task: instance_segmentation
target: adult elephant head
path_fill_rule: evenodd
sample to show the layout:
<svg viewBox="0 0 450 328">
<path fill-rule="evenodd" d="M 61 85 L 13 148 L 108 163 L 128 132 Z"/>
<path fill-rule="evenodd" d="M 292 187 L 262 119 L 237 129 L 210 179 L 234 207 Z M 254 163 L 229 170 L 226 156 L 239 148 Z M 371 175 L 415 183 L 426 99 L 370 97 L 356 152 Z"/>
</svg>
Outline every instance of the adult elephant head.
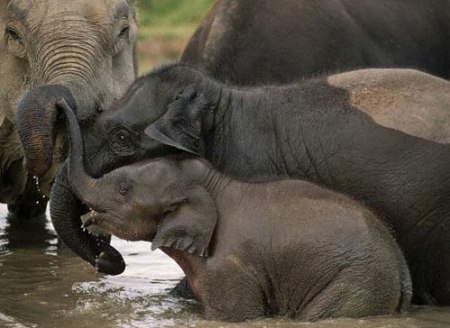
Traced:
<svg viewBox="0 0 450 328">
<path fill-rule="evenodd" d="M 10 115 L 5 118 L 12 120 L 14 108 L 18 107 L 15 117 L 16 128 L 23 145 L 23 150 L 19 147 L 17 157 L 20 158 L 25 153 L 26 167 L 29 174 L 38 176 L 42 192 L 48 196 L 57 169 L 61 163 L 64 156 L 64 124 L 58 118 L 55 102 L 63 98 L 69 103 L 77 105 L 77 119 L 83 121 L 110 105 L 116 99 L 122 95 L 136 77 L 136 66 L 135 47 L 137 30 L 135 5 L 134 0 L 75 0 L 71 1 L 47 0 L 40 1 L 24 0 L 0 0 L 0 25 L 4 32 L 0 34 L 0 109 Z"/>
</svg>

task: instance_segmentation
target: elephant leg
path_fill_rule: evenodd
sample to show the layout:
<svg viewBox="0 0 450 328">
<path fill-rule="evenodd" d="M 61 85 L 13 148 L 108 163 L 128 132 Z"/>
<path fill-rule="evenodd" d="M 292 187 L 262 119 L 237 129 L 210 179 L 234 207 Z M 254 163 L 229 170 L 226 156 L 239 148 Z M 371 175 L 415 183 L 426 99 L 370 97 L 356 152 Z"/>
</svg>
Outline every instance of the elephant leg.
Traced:
<svg viewBox="0 0 450 328">
<path fill-rule="evenodd" d="M 182 298 L 187 299 L 196 299 L 196 298 L 190 287 L 186 277 L 185 277 L 170 291 L 170 295 L 173 296 Z"/>
<path fill-rule="evenodd" d="M 48 201 L 48 198 L 42 194 L 35 179 L 31 176 L 29 176 L 26 184 L 25 191 L 12 203 L 8 203 L 8 211 L 18 217 L 34 217 L 39 216 L 45 214 L 46 209 Z"/>
<path fill-rule="evenodd" d="M 320 292 L 312 298 L 304 308 L 299 308 L 301 311 L 289 313 L 289 316 L 303 321 L 316 321 L 324 319 L 342 317 L 355 318 L 379 315 L 391 314 L 400 309 L 403 305 L 404 300 L 402 283 L 400 276 L 394 277 L 388 273 L 377 270 L 377 264 L 373 265 L 368 262 L 366 267 L 358 266 L 348 267 L 339 272 L 330 282 L 320 289 Z"/>
<path fill-rule="evenodd" d="M 218 320 L 235 322 L 249 320 L 272 315 L 270 308 L 265 301 L 267 297 L 262 289 L 255 283 L 246 279 L 242 279 L 239 275 L 232 275 L 225 278 L 225 281 L 221 279 L 210 289 L 205 294 L 200 296 L 203 300 L 204 312 L 205 318 L 209 320 Z M 231 279 L 236 279 L 233 284 L 228 284 L 226 280 Z M 218 282 L 221 286 L 216 286 Z"/>
<path fill-rule="evenodd" d="M 277 305 L 272 303 L 270 292 L 266 287 L 265 277 L 260 276 L 254 270 L 249 270 L 240 261 L 237 257 L 230 256 L 223 261 L 218 261 L 210 266 L 199 275 L 195 289 L 197 295 L 204 308 L 204 314 L 206 319 L 213 320 L 232 321 L 232 322 L 248 320 L 267 316 L 276 315 L 278 311 Z"/>
<path fill-rule="evenodd" d="M 411 248 L 407 258 L 410 259 L 415 259 L 409 263 L 414 288 L 413 303 L 420 304 L 445 305 L 450 305 L 450 219 L 440 220 L 440 223 L 431 230 L 427 235 L 425 242 L 416 242 L 415 244 L 421 246 L 418 248 Z"/>
</svg>

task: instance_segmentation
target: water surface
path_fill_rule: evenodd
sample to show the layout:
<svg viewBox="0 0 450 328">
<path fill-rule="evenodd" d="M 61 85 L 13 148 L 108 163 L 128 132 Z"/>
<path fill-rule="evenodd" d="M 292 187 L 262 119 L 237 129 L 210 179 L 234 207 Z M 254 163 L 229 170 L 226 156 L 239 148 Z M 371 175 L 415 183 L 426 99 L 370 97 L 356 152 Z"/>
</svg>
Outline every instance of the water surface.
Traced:
<svg viewBox="0 0 450 328">
<path fill-rule="evenodd" d="M 160 251 L 151 252 L 149 243 L 141 242 L 128 242 L 113 238 L 112 244 L 124 255 L 127 267 L 123 274 L 114 277 L 97 274 L 94 269 L 76 256 L 69 250 L 59 246 L 53 227 L 46 217 L 21 220 L 7 215 L 6 206 L 0 206 L 0 328 L 44 327 L 53 328 L 154 327 L 234 327 L 239 328 L 264 327 L 347 328 L 446 328 L 450 327 L 450 308 L 428 307 L 414 307 L 406 314 L 393 317 L 382 317 L 359 320 L 344 319 L 323 321 L 316 323 L 301 323 L 281 318 L 261 320 L 237 324 L 206 321 L 202 320 L 200 307 L 195 302 L 170 296 L 169 292 L 184 275 L 174 262 Z"/>
</svg>

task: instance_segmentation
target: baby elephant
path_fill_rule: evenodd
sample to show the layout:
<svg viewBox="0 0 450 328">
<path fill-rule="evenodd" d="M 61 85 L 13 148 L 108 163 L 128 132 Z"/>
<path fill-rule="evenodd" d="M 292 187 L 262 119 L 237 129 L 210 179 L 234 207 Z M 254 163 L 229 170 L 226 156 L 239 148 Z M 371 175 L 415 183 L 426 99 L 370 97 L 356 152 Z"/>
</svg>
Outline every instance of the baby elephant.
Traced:
<svg viewBox="0 0 450 328">
<path fill-rule="evenodd" d="M 177 262 L 183 270 L 194 293 L 204 306 L 206 318 L 236 321 L 271 315 L 284 315 L 302 320 L 315 320 L 332 317 L 358 317 L 392 313 L 403 308 L 409 301 L 411 293 L 408 271 L 399 249 L 387 230 L 374 215 L 354 202 L 341 195 L 300 180 L 289 180 L 258 184 L 248 184 L 229 179 L 211 168 L 205 160 L 165 158 L 119 168 L 102 178 L 91 181 L 79 174 L 80 166 L 70 167 L 72 182 L 79 196 L 96 211 L 87 224 L 95 224 L 122 238 L 129 240 L 147 240 L 152 242 L 152 249 L 160 248 Z"/>
<path fill-rule="evenodd" d="M 246 183 L 230 179 L 212 168 L 207 160 L 177 156 L 165 157 L 121 167 L 97 179 L 88 176 L 84 169 L 80 134 L 75 117 L 67 107 L 63 106 L 68 119 L 71 143 L 71 153 L 67 164 L 69 179 L 78 197 L 96 211 L 84 225 L 98 225 L 123 239 L 152 241 L 152 249 L 160 248 L 177 262 L 185 273 L 190 287 L 204 307 L 206 318 L 233 321 L 239 321 L 263 316 L 282 315 L 302 320 L 315 320 L 334 317 L 359 317 L 392 313 L 404 309 L 410 301 L 411 293 L 410 277 L 401 252 L 386 228 L 373 214 L 357 203 L 342 195 L 301 180 L 285 180 L 263 183 Z"/>
</svg>

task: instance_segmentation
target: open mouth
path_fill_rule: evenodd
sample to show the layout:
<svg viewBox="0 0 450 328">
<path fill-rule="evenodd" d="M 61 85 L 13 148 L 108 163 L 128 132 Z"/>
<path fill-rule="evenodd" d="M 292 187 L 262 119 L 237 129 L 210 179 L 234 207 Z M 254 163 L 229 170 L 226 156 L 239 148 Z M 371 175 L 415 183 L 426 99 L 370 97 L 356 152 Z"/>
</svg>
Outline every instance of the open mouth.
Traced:
<svg viewBox="0 0 450 328">
<path fill-rule="evenodd" d="M 88 230 L 91 233 L 104 235 L 114 235 L 120 237 L 125 237 L 124 231 L 127 231 L 124 220 L 108 211 L 109 212 L 104 211 L 100 212 L 95 210 L 91 208 L 89 212 L 86 214 L 81 227 Z"/>
<path fill-rule="evenodd" d="M 100 234 L 103 235 L 113 235 L 119 238 L 131 241 L 144 240 L 151 241 L 156 233 L 155 228 L 150 224 L 152 220 L 143 220 L 138 217 L 120 217 L 112 210 L 107 210 L 97 211 L 91 208 L 82 219 L 81 229 L 87 229 L 89 233 L 96 235 Z"/>
<path fill-rule="evenodd" d="M 119 218 L 110 213 L 102 212 L 95 211 L 95 210 L 91 208 L 87 215 L 87 217 L 82 224 L 82 228 L 86 228 L 90 227 L 95 226 L 102 228 L 109 223 L 121 224 L 122 220 Z"/>
</svg>

